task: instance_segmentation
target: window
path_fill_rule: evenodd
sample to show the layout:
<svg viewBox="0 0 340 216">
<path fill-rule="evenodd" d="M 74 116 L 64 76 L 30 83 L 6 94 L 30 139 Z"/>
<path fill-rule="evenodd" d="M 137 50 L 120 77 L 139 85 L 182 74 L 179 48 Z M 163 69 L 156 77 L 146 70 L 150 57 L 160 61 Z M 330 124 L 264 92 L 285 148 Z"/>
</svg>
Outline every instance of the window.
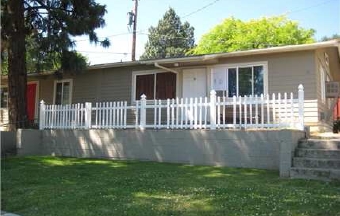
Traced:
<svg viewBox="0 0 340 216">
<path fill-rule="evenodd" d="M 213 83 L 212 89 L 226 91 L 226 95 L 229 97 L 238 96 L 260 95 L 264 93 L 264 65 L 256 65 L 252 66 L 232 67 L 223 68 L 223 70 L 220 68 L 213 69 L 212 77 Z M 221 86 L 215 86 L 216 80 L 214 76 L 219 78 L 216 79 L 220 79 L 225 76 L 222 74 L 226 74 L 226 84 L 224 89 L 221 89 Z"/>
<path fill-rule="evenodd" d="M 136 78 L 136 100 L 139 100 L 141 95 L 145 94 L 147 99 L 153 99 L 154 97 L 154 80 L 155 74 L 152 74 L 148 75 L 137 75 Z"/>
<path fill-rule="evenodd" d="M 228 96 L 231 97 L 235 95 L 237 95 L 237 70 L 234 68 L 230 68 L 232 69 L 228 69 L 227 81 L 228 79 L 227 86 Z"/>
<path fill-rule="evenodd" d="M 321 100 L 324 104 L 326 100 L 325 84 L 326 79 L 325 76 L 325 71 L 321 65 L 319 67 L 320 78 L 321 94 Z"/>
<path fill-rule="evenodd" d="M 142 74 L 140 74 L 136 75 L 135 84 L 135 99 L 140 101 L 140 97 L 143 93 L 144 94 L 146 95 L 147 99 L 151 100 L 152 99 L 170 99 L 175 98 L 176 94 L 176 73 L 166 72 L 164 73 Z"/>
<path fill-rule="evenodd" d="M 55 83 L 54 104 L 60 105 L 61 103 L 62 105 L 66 104 L 70 104 L 71 102 L 72 81 L 73 80 L 62 80 L 60 81 L 56 81 Z"/>
<path fill-rule="evenodd" d="M 7 108 L 8 106 L 8 88 L 6 87 L 1 87 L 0 92 L 0 97 L 1 101 L 0 108 Z"/>
</svg>

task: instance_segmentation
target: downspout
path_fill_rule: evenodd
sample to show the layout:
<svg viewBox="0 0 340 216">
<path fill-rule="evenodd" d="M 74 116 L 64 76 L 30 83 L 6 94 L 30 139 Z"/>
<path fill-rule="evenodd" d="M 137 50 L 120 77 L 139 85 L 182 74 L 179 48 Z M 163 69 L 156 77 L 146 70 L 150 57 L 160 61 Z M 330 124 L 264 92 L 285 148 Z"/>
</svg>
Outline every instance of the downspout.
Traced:
<svg viewBox="0 0 340 216">
<path fill-rule="evenodd" d="M 171 72 L 176 74 L 180 73 L 177 71 L 160 65 L 156 62 L 154 62 L 154 66 L 161 69 Z"/>
</svg>

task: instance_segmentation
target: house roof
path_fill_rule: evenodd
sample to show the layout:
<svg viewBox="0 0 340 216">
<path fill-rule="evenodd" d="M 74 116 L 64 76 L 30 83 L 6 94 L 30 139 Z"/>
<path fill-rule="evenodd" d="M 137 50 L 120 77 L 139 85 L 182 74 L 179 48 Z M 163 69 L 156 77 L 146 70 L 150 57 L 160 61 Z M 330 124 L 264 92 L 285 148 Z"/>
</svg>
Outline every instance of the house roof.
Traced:
<svg viewBox="0 0 340 216">
<path fill-rule="evenodd" d="M 314 50 L 322 48 L 326 48 L 335 47 L 338 49 L 339 57 L 339 63 L 340 61 L 340 39 L 335 39 L 329 41 L 298 45 L 291 45 L 276 47 L 257 49 L 242 51 L 238 51 L 226 53 L 207 54 L 205 55 L 194 56 L 175 58 L 170 58 L 150 60 L 140 61 L 117 62 L 113 63 L 98 64 L 89 66 L 87 70 L 93 70 L 109 68 L 126 67 L 144 65 L 158 65 L 158 68 L 160 64 L 193 63 L 203 63 L 215 60 L 220 58 L 237 57 L 248 56 L 253 55 L 270 54 L 290 52 L 306 51 L 310 50 Z M 30 76 L 37 76 L 50 75 L 55 72 L 45 72 L 43 73 L 35 73 L 27 74 Z M 8 77 L 1 76 L 2 79 Z"/>
<path fill-rule="evenodd" d="M 142 65 L 154 65 L 155 63 L 159 64 L 184 63 L 204 62 L 220 58 L 237 57 L 254 55 L 267 54 L 281 53 L 288 52 L 294 52 L 303 51 L 314 50 L 322 48 L 337 47 L 340 57 L 340 39 L 335 39 L 330 41 L 307 44 L 297 45 L 291 45 L 276 47 L 257 49 L 242 51 L 238 51 L 226 53 L 207 54 L 205 55 L 194 56 L 175 58 L 170 58 L 150 60 L 140 61 L 134 61 L 114 63 L 103 64 L 93 65 L 89 66 L 88 70 L 95 69 L 99 69 L 117 67 L 131 66 Z"/>
</svg>

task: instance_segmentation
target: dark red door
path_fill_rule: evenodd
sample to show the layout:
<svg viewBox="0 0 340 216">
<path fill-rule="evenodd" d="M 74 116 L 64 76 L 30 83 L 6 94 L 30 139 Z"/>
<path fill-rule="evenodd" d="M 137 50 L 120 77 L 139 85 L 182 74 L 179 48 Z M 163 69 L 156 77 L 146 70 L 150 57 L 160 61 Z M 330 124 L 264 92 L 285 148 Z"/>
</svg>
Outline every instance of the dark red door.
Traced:
<svg viewBox="0 0 340 216">
<path fill-rule="evenodd" d="M 36 97 L 37 84 L 35 83 L 31 83 L 27 85 L 27 106 L 28 120 L 32 121 L 33 120 L 34 120 L 35 115 Z"/>
<path fill-rule="evenodd" d="M 333 114 L 333 120 L 336 120 L 340 118 L 340 99 L 338 99 L 337 103 L 334 107 Z"/>
</svg>

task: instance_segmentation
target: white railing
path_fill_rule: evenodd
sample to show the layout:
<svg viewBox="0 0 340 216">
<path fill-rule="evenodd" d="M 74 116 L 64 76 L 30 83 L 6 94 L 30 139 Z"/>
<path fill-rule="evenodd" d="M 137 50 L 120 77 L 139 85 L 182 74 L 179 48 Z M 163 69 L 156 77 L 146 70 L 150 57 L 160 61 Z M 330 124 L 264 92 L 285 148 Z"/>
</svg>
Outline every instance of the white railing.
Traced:
<svg viewBox="0 0 340 216">
<path fill-rule="evenodd" d="M 235 97 L 230 98 L 222 97 L 216 97 L 216 92 L 212 90 L 209 97 L 191 98 L 181 98 L 162 100 L 147 100 L 145 95 L 141 95 L 141 100 L 137 101 L 135 106 L 128 106 L 126 101 L 122 102 L 106 102 L 91 104 L 93 103 L 65 105 L 46 105 L 41 100 L 40 109 L 40 129 L 107 129 L 111 128 L 115 129 L 138 128 L 142 130 L 146 128 L 163 129 L 209 129 L 213 130 L 217 129 L 242 128 L 248 129 L 271 128 L 288 128 L 304 130 L 304 93 L 302 84 L 298 89 L 298 97 L 294 98 L 292 93 L 277 94 L 245 97 Z"/>
</svg>

